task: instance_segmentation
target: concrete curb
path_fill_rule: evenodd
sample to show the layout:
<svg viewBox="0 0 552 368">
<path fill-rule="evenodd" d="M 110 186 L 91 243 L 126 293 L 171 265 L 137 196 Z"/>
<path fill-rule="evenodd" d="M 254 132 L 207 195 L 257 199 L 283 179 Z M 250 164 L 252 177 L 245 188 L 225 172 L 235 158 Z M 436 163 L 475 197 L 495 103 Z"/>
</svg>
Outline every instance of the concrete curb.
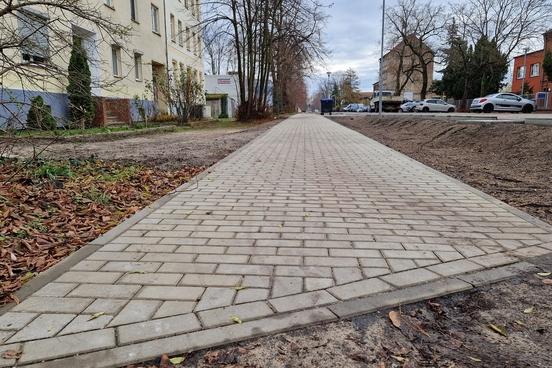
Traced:
<svg viewBox="0 0 552 368">
<path fill-rule="evenodd" d="M 165 354 L 172 356 L 229 344 L 278 333 L 287 332 L 302 328 L 343 320 L 347 320 L 353 317 L 412 303 L 467 291 L 474 290 L 479 286 L 491 284 L 519 276 L 537 269 L 535 265 L 524 261 L 510 265 L 442 279 L 431 282 L 351 300 L 309 309 L 271 316 L 238 324 L 187 333 L 140 343 L 116 347 L 108 350 L 102 350 L 50 361 L 18 366 L 32 368 L 53 368 L 68 367 L 91 368 L 112 368 L 156 359 Z"/>
<path fill-rule="evenodd" d="M 196 186 L 198 182 L 213 171 L 217 167 L 233 157 L 250 145 L 255 140 L 267 134 L 270 129 L 257 136 L 257 137 L 228 155 L 224 158 L 190 179 L 189 181 L 140 210 L 136 213 L 97 238 L 82 247 L 49 269 L 39 274 L 28 282 L 20 289 L 14 293 L 17 298 L 22 301 L 46 285 L 59 277 L 62 273 L 66 272 L 71 268 L 111 241 L 175 197 L 181 192 L 187 190 L 193 186 Z M 0 307 L 0 316 L 10 310 L 16 303 L 10 303 Z"/>
</svg>

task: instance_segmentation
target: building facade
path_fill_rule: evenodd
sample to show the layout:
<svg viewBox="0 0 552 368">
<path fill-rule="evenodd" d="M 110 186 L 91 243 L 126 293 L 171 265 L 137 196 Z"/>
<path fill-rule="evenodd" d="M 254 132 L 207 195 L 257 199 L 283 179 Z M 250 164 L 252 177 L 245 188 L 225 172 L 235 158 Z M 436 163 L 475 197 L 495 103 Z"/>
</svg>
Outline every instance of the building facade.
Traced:
<svg viewBox="0 0 552 368">
<path fill-rule="evenodd" d="M 209 106 L 211 118 L 215 119 L 222 117 L 235 118 L 240 101 L 239 95 L 238 78 L 237 74 L 230 74 L 226 75 L 205 75 L 206 105 Z"/>
<path fill-rule="evenodd" d="M 514 66 L 513 70 L 514 74 L 512 80 L 512 92 L 517 93 L 521 93 L 524 82 L 529 86 L 533 93 L 542 92 L 552 92 L 552 81 L 549 81 L 543 70 L 543 64 L 545 56 L 547 52 L 552 52 L 552 30 L 551 30 L 544 34 L 544 47 L 543 49 L 514 57 Z"/>
<path fill-rule="evenodd" d="M 96 124 L 101 126 L 112 123 L 128 123 L 141 120 L 144 115 L 171 114 L 166 88 L 160 88 L 161 84 L 176 77 L 185 71 L 199 82 L 203 83 L 202 41 L 199 27 L 200 17 L 200 0 L 96 0 L 88 2 L 101 13 L 102 18 L 130 29 L 129 36 L 104 35 L 95 25 L 77 18 L 68 20 L 64 27 L 70 27 L 73 39 L 78 38 L 86 51 L 92 78 L 92 92 L 96 101 Z M 8 74 L 1 77 L 2 89 L 0 97 L 3 101 L 15 101 L 12 105 L 5 103 L 0 106 L 0 125 L 9 124 L 10 117 L 24 120 L 30 99 L 37 95 L 42 95 L 46 103 L 51 106 L 53 115 L 60 121 L 68 120 L 67 84 L 62 72 L 60 78 L 49 78 L 39 83 Z M 57 31 L 41 25 L 44 30 L 32 47 L 22 47 L 12 56 L 26 62 L 33 61 L 33 67 L 39 68 L 46 62 L 66 71 L 71 50 L 42 50 L 37 46 L 43 41 L 44 48 L 51 47 L 47 33 Z M 14 28 L 25 35 L 25 24 L 32 22 L 47 22 L 55 16 L 56 9 L 48 6 L 33 6 L 17 13 Z"/>
</svg>

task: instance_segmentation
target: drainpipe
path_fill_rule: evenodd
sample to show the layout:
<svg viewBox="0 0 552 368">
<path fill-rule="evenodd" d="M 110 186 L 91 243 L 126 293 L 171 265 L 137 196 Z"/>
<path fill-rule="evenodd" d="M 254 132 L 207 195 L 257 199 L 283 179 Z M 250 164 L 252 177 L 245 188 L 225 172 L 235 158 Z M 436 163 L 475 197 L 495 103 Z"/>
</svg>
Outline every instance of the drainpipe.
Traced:
<svg viewBox="0 0 552 368">
<path fill-rule="evenodd" d="M 525 52 L 524 57 L 524 75 L 522 87 L 521 94 L 523 98 L 525 90 L 524 92 L 526 82 L 527 74 L 527 54 L 529 50 L 529 48 L 525 48 L 524 51 Z"/>
<path fill-rule="evenodd" d="M 165 50 L 166 68 L 167 88 L 166 93 L 167 91 L 168 109 L 169 113 L 172 113 L 171 95 L 170 90 L 170 76 L 169 63 L 168 40 L 169 37 L 167 29 L 167 17 L 166 0 L 163 0 L 163 15 L 164 23 L 165 45 Z"/>
</svg>

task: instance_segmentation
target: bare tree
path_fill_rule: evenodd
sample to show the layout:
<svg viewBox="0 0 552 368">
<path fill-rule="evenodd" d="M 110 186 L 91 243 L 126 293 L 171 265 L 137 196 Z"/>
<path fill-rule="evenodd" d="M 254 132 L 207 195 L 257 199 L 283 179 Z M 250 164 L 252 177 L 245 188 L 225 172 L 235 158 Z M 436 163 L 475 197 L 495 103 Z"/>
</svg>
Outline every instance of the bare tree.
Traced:
<svg viewBox="0 0 552 368">
<path fill-rule="evenodd" d="M 320 54 L 321 46 L 321 29 L 324 19 L 322 12 L 323 6 L 315 0 L 215 0 L 204 3 L 204 28 L 214 27 L 219 33 L 225 33 L 231 40 L 232 54 L 235 58 L 235 66 L 238 77 L 238 86 L 240 101 L 238 112 L 239 118 L 246 120 L 267 114 L 270 104 L 270 96 L 274 99 L 278 106 L 288 104 L 285 95 L 289 81 L 302 79 L 304 72 Z"/>
<path fill-rule="evenodd" d="M 542 33 L 552 25 L 552 2 L 548 0 L 464 0 L 452 7 L 453 11 L 462 31 L 462 36 L 473 44 L 483 37 L 497 44 L 498 48 L 509 58 L 523 43 L 541 37 Z"/>
<path fill-rule="evenodd" d="M 388 19 L 391 25 L 390 33 L 392 37 L 402 44 L 412 55 L 417 61 L 417 67 L 421 73 L 422 83 L 420 94 L 422 99 L 424 99 L 431 84 L 432 79 L 429 70 L 434 61 L 434 53 L 432 45 L 445 29 L 446 25 L 444 14 L 445 10 L 443 6 L 439 5 L 434 5 L 430 2 L 424 3 L 417 0 L 399 0 L 398 5 L 388 11 Z"/>
<path fill-rule="evenodd" d="M 203 32 L 204 48 L 204 53 L 207 59 L 211 74 L 216 75 L 222 74 L 228 70 L 232 59 L 233 49 L 227 34 L 223 29 L 218 29 L 215 27 L 206 27 Z"/>
</svg>

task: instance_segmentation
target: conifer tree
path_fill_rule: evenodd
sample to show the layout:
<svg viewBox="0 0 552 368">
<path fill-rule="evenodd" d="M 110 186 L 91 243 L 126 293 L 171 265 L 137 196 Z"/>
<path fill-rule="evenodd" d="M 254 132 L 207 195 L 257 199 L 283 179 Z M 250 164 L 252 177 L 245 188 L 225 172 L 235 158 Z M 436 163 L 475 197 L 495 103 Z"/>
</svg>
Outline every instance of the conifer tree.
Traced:
<svg viewBox="0 0 552 368">
<path fill-rule="evenodd" d="M 88 128 L 92 126 L 95 115 L 95 105 L 92 97 L 91 88 L 91 75 L 88 63 L 88 59 L 84 48 L 80 39 L 76 38 L 74 39 L 68 70 L 68 84 L 67 89 L 69 101 L 71 120 L 73 124 L 82 128 Z"/>
</svg>

